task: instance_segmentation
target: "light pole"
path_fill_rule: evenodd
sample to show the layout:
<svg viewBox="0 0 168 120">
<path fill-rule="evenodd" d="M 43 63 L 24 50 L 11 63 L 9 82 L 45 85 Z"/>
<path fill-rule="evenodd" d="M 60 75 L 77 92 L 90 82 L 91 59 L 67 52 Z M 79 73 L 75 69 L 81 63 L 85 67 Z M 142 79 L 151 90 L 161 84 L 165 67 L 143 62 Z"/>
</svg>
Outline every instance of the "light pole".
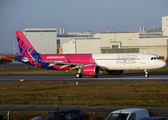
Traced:
<svg viewBox="0 0 168 120">
<path fill-rule="evenodd" d="M 54 99 L 53 99 L 55 104 L 57 108 L 57 119 L 55 120 L 58 120 L 59 116 L 58 118 L 59 115 L 58 112 L 59 105 L 61 101 L 61 97 L 54 97 Z M 59 100 L 57 102 L 57 104 L 55 100 Z"/>
</svg>

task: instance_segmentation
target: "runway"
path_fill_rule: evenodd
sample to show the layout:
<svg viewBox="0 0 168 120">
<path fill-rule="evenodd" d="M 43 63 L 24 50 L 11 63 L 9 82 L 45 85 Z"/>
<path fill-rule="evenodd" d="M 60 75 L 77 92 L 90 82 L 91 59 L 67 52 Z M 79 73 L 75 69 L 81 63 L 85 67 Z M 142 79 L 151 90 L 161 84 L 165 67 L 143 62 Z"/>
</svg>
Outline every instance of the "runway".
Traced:
<svg viewBox="0 0 168 120">
<path fill-rule="evenodd" d="M 78 82 L 81 81 L 85 81 L 89 82 L 89 81 L 93 82 L 97 82 L 99 81 L 103 82 L 110 81 L 168 81 L 168 74 L 150 74 L 149 78 L 145 78 L 144 74 L 124 74 L 122 75 L 101 75 L 97 78 L 94 78 L 90 76 L 85 76 L 82 78 L 76 78 L 75 75 L 34 75 L 24 76 L 20 75 L 14 76 L 16 75 L 10 76 L 0 76 L 0 82 L 8 82 L 21 81 L 19 80 L 24 79 L 24 81 L 74 81 Z"/>
</svg>

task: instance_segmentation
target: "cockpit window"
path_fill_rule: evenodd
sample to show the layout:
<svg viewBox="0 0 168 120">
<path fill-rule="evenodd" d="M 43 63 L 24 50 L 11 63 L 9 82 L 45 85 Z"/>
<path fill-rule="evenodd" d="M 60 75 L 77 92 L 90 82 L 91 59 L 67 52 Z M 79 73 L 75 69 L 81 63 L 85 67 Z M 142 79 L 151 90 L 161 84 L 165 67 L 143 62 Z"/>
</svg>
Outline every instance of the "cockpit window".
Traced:
<svg viewBox="0 0 168 120">
<path fill-rule="evenodd" d="M 156 59 L 160 60 L 162 58 L 158 57 L 152 57 L 151 60 L 158 60 Z"/>
</svg>

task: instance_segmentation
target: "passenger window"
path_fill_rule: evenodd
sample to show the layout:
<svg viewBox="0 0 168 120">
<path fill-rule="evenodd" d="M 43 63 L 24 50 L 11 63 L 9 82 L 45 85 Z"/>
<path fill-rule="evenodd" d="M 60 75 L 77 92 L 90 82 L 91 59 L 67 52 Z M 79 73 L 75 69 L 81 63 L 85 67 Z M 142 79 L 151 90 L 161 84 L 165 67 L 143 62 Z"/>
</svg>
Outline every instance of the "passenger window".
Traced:
<svg viewBox="0 0 168 120">
<path fill-rule="evenodd" d="M 65 119 L 70 120 L 71 118 L 71 114 L 69 113 L 67 113 L 65 117 Z"/>
<path fill-rule="evenodd" d="M 136 120 L 136 114 L 134 113 L 132 113 L 129 118 L 128 120 Z"/>
<path fill-rule="evenodd" d="M 71 115 L 72 113 L 72 119 L 78 118 L 78 116 L 76 112 L 72 112 Z"/>
</svg>

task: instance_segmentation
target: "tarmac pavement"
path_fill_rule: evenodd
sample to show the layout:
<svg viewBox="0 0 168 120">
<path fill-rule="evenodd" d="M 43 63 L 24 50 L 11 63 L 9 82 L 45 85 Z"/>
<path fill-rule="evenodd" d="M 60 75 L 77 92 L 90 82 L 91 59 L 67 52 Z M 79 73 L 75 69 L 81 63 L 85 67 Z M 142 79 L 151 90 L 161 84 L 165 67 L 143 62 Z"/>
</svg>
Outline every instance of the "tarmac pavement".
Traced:
<svg viewBox="0 0 168 120">
<path fill-rule="evenodd" d="M 79 109 L 84 113 L 91 113 L 91 114 L 96 112 L 100 114 L 105 113 L 109 114 L 111 112 L 115 110 L 117 110 L 127 108 L 143 108 L 147 109 L 151 117 L 152 116 L 168 116 L 168 107 L 154 107 L 138 106 L 93 106 L 77 105 L 60 105 L 59 108 L 60 110 L 71 109 Z M 9 112 L 7 111 L 14 112 L 49 112 L 56 111 L 56 106 L 54 105 L 0 105 L 0 112 Z"/>
</svg>

